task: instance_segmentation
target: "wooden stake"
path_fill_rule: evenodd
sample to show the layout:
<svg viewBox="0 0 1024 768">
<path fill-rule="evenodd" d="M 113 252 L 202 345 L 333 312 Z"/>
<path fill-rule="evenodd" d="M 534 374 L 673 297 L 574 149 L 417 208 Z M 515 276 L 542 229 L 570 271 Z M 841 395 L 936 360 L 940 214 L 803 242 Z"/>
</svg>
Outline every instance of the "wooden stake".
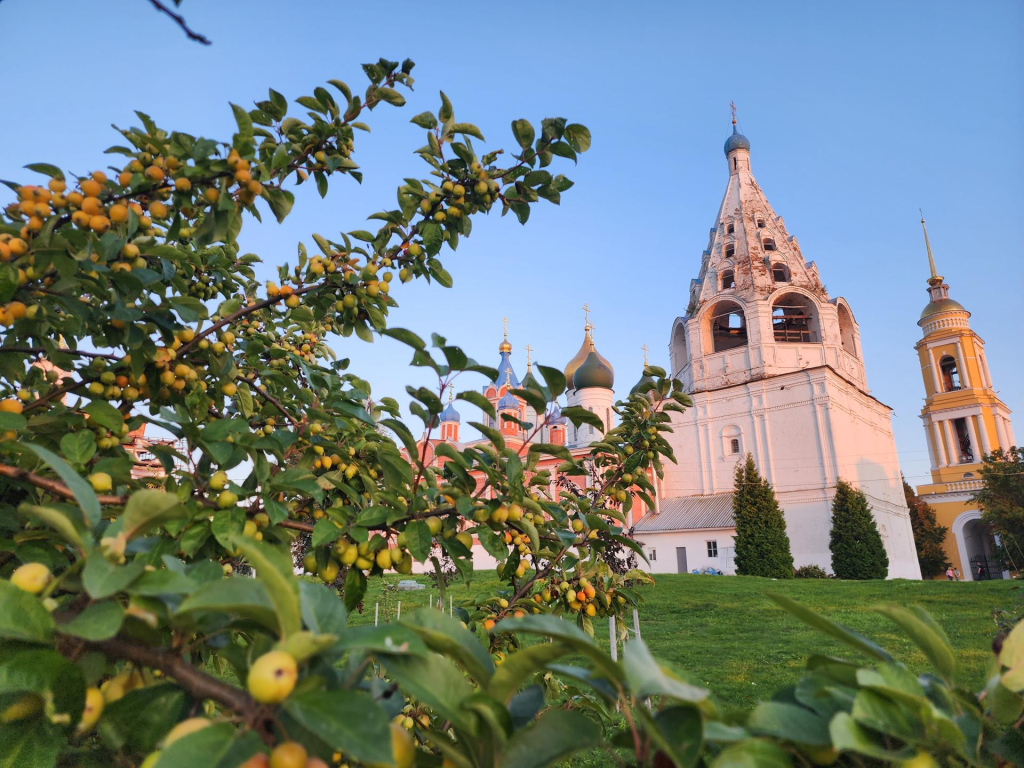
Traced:
<svg viewBox="0 0 1024 768">
<path fill-rule="evenodd" d="M 397 618 L 396 620 L 400 621 L 401 617 L 401 601 L 398 601 L 397 606 Z"/>
<path fill-rule="evenodd" d="M 379 603 L 375 603 L 375 626 L 379 625 L 378 624 L 379 616 Z"/>
<path fill-rule="evenodd" d="M 618 661 L 618 645 L 616 631 L 616 620 L 614 615 L 609 616 L 609 627 L 610 643 L 611 657 L 613 661 Z"/>
</svg>

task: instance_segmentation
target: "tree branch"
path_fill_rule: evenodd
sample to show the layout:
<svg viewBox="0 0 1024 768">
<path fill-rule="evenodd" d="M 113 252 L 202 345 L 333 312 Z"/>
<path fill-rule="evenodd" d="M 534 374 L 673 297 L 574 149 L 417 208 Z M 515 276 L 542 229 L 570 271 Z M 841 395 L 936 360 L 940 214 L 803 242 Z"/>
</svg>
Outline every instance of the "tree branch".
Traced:
<svg viewBox="0 0 1024 768">
<path fill-rule="evenodd" d="M 68 487 L 56 481 L 17 467 L 0 464 L 0 476 L 4 476 L 12 479 L 25 481 L 50 493 L 70 499 L 75 499 L 75 494 Z M 123 506 L 127 501 L 127 496 L 97 494 L 97 499 L 100 504 Z"/>
<path fill-rule="evenodd" d="M 201 34 L 195 32 L 188 27 L 184 19 L 181 15 L 175 13 L 158 0 L 149 0 L 152 5 L 159 11 L 171 17 L 185 33 L 191 39 L 205 45 L 210 45 L 211 41 Z"/>
</svg>

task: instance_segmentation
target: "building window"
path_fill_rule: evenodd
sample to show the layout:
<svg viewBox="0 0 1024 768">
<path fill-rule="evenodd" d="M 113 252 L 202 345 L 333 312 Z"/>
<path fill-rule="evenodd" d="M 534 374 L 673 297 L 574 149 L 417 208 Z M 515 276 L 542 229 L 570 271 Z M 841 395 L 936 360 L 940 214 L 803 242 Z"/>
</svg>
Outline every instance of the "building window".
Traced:
<svg viewBox="0 0 1024 768">
<path fill-rule="evenodd" d="M 765 225 L 765 220 L 761 217 L 759 216 L 756 221 L 756 224 L 757 228 L 765 228 L 766 224 Z"/>
<path fill-rule="evenodd" d="M 772 266 L 772 274 L 773 280 L 777 283 L 782 283 L 789 282 L 790 280 L 788 268 L 783 263 L 774 263 Z"/>
<path fill-rule="evenodd" d="M 735 228 L 733 224 L 729 224 L 727 227 L 727 234 L 733 234 L 735 230 Z"/>
<path fill-rule="evenodd" d="M 731 268 L 723 271 L 721 281 L 722 285 L 721 286 L 722 290 L 734 288 L 735 286 L 735 281 L 734 272 Z"/>
<path fill-rule="evenodd" d="M 965 417 L 952 420 L 959 453 L 959 463 L 964 464 L 974 462 L 974 454 Z"/>
<path fill-rule="evenodd" d="M 763 241 L 763 247 L 765 251 L 776 251 L 776 245 L 774 239 L 770 237 L 766 237 Z"/>
<path fill-rule="evenodd" d="M 709 558 L 718 558 L 718 552 L 717 541 L 707 541 L 707 553 Z"/>
<path fill-rule="evenodd" d="M 731 244 L 725 247 L 725 258 L 732 258 L 735 253 L 735 246 Z"/>
<path fill-rule="evenodd" d="M 776 298 L 772 312 L 772 325 L 775 342 L 797 343 L 817 341 L 817 322 L 816 309 L 812 302 L 803 294 L 787 293 Z"/>
<path fill-rule="evenodd" d="M 743 309 L 733 301 L 723 301 L 713 307 L 709 313 L 712 344 L 715 353 L 747 345 L 747 331 Z"/>
<path fill-rule="evenodd" d="M 738 454 L 740 451 L 740 443 L 738 438 L 730 438 L 730 454 Z"/>
<path fill-rule="evenodd" d="M 961 390 L 961 382 L 956 361 L 953 357 L 945 356 L 940 361 L 940 368 L 942 376 L 943 391 L 947 392 Z"/>
<path fill-rule="evenodd" d="M 648 560 L 652 562 L 657 560 L 656 559 L 656 549 L 652 548 L 649 553 Z"/>
</svg>

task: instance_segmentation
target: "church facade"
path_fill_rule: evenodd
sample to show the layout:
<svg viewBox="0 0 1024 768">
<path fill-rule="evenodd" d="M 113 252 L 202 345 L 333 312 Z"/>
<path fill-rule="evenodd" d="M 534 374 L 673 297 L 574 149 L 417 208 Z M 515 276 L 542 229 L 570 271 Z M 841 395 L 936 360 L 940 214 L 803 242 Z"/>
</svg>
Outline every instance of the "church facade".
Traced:
<svg viewBox="0 0 1024 768">
<path fill-rule="evenodd" d="M 725 194 L 701 260 L 698 277 L 690 282 L 685 314 L 674 321 L 668 346 L 672 374 L 680 379 L 695 404 L 683 414 L 674 414 L 670 439 L 680 464 L 668 465 L 660 489 L 659 510 L 637 521 L 633 533 L 645 546 L 654 572 L 685 572 L 705 568 L 733 573 L 731 497 L 736 464 L 750 452 L 762 474 L 772 483 L 786 519 L 795 565 L 815 564 L 830 570 L 831 501 L 840 478 L 866 493 L 889 557 L 890 578 L 921 578 L 909 517 L 904 498 L 889 408 L 869 393 L 854 311 L 843 298 L 828 295 L 815 263 L 808 261 L 750 172 L 750 142 L 735 129 L 724 146 L 729 176 Z"/>
</svg>

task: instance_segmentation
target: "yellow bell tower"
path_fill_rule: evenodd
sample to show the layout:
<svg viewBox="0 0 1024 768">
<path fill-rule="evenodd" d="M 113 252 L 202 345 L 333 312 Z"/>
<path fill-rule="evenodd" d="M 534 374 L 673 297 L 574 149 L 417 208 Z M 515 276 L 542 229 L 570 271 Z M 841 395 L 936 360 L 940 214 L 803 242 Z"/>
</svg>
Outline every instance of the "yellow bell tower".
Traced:
<svg viewBox="0 0 1024 768">
<path fill-rule="evenodd" d="M 949 287 L 937 273 L 923 214 L 921 220 L 930 267 L 928 290 L 930 298 L 918 321 L 924 336 L 915 346 L 919 356 L 926 397 L 921 413 L 931 462 L 931 483 L 918 486 L 917 492 L 935 511 L 938 523 L 950 529 L 944 547 L 949 560 L 965 580 L 1003 578 L 991 556 L 995 542 L 980 519 L 980 511 L 970 498 L 981 485 L 979 472 L 983 455 L 1014 445 L 1009 409 L 996 395 L 985 355 L 984 342 L 969 326 L 970 313 L 960 303 L 949 297 Z"/>
</svg>

